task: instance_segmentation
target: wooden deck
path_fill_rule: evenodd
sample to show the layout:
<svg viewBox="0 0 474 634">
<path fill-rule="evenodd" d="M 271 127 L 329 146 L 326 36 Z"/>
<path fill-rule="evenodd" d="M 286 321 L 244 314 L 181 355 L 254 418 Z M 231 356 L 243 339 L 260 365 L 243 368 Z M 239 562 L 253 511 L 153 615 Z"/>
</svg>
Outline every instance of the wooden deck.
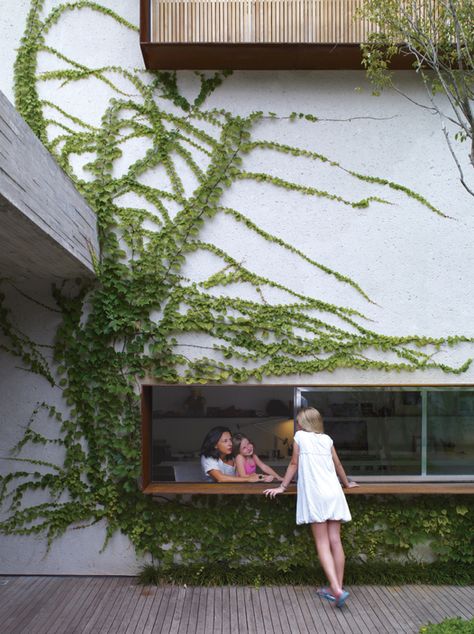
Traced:
<svg viewBox="0 0 474 634">
<path fill-rule="evenodd" d="M 148 633 L 181 634 L 253 633 L 257 634 L 320 634 L 417 633 L 422 624 L 439 622 L 448 617 L 459 616 L 466 619 L 474 617 L 474 587 L 432 586 L 358 586 L 350 588 L 351 595 L 344 609 L 335 609 L 331 604 L 315 595 L 315 588 L 286 586 L 254 588 L 248 587 L 190 587 L 176 586 L 144 587 L 136 585 L 135 578 L 123 577 L 0 576 L 0 632 L 7 634 L 71 634 L 75 633 L 142 634 Z"/>
</svg>

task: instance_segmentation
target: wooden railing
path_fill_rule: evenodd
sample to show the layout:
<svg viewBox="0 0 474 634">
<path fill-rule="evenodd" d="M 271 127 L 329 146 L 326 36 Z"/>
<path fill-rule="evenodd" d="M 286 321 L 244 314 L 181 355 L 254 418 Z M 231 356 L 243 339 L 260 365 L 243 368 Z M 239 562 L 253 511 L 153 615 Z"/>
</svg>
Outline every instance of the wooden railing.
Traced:
<svg viewBox="0 0 474 634">
<path fill-rule="evenodd" d="M 313 43 L 322 44 L 329 43 L 356 44 L 366 40 L 368 34 L 374 30 L 368 22 L 356 18 L 356 12 L 363 0 L 152 0 L 151 29 L 151 40 L 157 43 Z"/>
</svg>

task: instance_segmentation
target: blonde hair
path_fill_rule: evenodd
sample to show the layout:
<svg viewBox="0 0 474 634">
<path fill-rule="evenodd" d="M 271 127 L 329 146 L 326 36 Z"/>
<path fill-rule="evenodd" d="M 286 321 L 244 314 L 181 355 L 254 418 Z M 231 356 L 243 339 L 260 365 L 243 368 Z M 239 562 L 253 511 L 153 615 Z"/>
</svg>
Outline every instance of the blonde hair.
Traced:
<svg viewBox="0 0 474 634">
<path fill-rule="evenodd" d="M 318 433 L 324 433 L 324 426 L 323 419 L 319 411 L 312 407 L 306 407 L 298 411 L 297 417 L 297 421 L 301 428 L 306 431 Z"/>
</svg>

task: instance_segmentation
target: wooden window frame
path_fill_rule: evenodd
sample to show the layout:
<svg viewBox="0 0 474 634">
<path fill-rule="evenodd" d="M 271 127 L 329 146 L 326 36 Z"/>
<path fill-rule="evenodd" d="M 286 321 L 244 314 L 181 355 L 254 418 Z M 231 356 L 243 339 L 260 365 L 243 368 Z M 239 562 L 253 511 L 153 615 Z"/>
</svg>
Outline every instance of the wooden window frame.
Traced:
<svg viewBox="0 0 474 634">
<path fill-rule="evenodd" d="M 262 495 L 264 490 L 275 485 L 258 483 L 239 483 L 153 482 L 151 477 L 152 421 L 152 396 L 154 387 L 166 387 L 166 384 L 156 383 L 144 383 L 141 387 L 141 403 L 142 423 L 141 427 L 142 441 L 142 466 L 141 489 L 144 494 L 151 495 L 176 494 L 233 495 Z M 358 487 L 344 490 L 345 495 L 474 495 L 474 482 L 421 482 L 387 482 L 361 483 Z M 425 387 L 474 388 L 472 385 L 435 385 L 411 386 L 405 385 L 380 385 L 374 386 L 362 385 L 338 386 L 336 387 L 366 388 L 370 387 L 385 388 L 414 388 Z M 284 495 L 296 495 L 296 485 L 290 485 Z M 318 388 L 334 388 L 334 385 L 317 385 Z M 314 387 L 312 386 L 297 386 L 301 387 Z"/>
</svg>

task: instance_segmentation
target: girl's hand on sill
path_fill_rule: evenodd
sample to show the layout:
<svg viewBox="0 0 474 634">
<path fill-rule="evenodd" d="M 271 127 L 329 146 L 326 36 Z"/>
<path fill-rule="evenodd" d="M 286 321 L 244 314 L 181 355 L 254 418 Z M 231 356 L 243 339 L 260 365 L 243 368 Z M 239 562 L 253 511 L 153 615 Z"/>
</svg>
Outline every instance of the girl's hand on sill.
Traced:
<svg viewBox="0 0 474 634">
<path fill-rule="evenodd" d="M 344 488 L 352 488 L 357 487 L 360 485 L 357 482 L 353 481 L 348 481 L 347 487 Z"/>
<path fill-rule="evenodd" d="M 263 492 L 266 497 L 273 498 L 277 495 L 283 493 L 284 493 L 285 489 L 281 486 L 280 487 L 269 489 L 264 490 Z"/>
</svg>

